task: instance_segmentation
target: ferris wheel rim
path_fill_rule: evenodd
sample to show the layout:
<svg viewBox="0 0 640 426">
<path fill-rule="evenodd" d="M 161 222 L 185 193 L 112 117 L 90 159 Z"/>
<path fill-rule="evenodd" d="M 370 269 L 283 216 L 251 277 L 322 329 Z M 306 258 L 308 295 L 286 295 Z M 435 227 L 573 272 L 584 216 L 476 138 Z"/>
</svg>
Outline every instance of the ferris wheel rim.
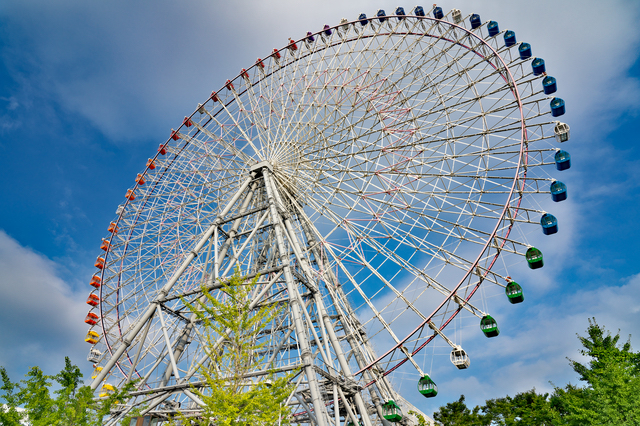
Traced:
<svg viewBox="0 0 640 426">
<path fill-rule="evenodd" d="M 453 297 L 455 293 L 469 275 L 473 272 L 473 268 L 477 266 L 482 256 L 490 245 L 490 241 L 497 233 L 500 225 L 505 218 L 506 212 L 509 207 L 509 202 L 514 192 L 518 180 L 524 180 L 526 177 L 526 173 L 521 179 L 518 174 L 522 167 L 522 157 L 526 158 L 525 151 L 526 134 L 527 130 L 522 111 L 522 103 L 518 92 L 518 88 L 515 83 L 513 89 L 514 90 L 521 116 L 521 133 L 519 161 L 507 200 L 492 232 L 490 237 L 467 272 L 447 298 L 445 298 L 429 317 L 429 320 L 448 301 Z M 480 37 L 472 31 L 449 22 L 444 22 L 448 25 L 453 26 L 476 38 L 491 50 L 502 63 L 512 82 L 515 82 L 510 70 L 502 57 L 488 44 Z M 407 340 L 418 331 L 424 327 L 428 320 L 425 321 L 397 344 L 373 362 L 355 374 L 359 374 L 376 364 L 392 352 L 397 349 Z M 404 18 L 411 19 L 439 21 L 431 17 L 409 16 Z M 520 196 L 518 204 L 515 209 L 516 215 L 523 196 Z M 350 40 L 341 40 L 335 44 L 345 43 L 359 37 L 355 37 Z M 330 28 L 336 30 L 345 24 L 339 24 Z M 198 112 L 199 107 L 187 118 L 190 119 Z M 458 309 L 444 325 L 448 324 L 451 319 L 457 315 Z M 242 78 L 242 72 L 231 81 L 235 82 L 238 78 Z M 472 291 L 467 300 L 471 298 L 479 286 L 479 283 L 477 288 Z M 359 22 L 358 20 L 348 22 L 349 25 L 353 25 Z M 284 52 L 289 48 L 286 46 L 277 51 Z M 495 254 L 491 265 L 492 265 L 500 254 Z M 179 132 L 185 124 L 183 123 L 175 131 Z M 397 15 L 388 15 L 387 19 L 399 16 Z M 302 43 L 306 37 L 297 40 L 298 43 Z M 512 224 L 508 228 L 507 235 L 511 232 Z M 315 36 L 321 34 L 324 30 L 314 33 Z M 103 331 L 107 332 L 104 326 L 104 318 L 102 322 Z M 157 159 L 160 153 L 156 153 L 153 159 Z M 122 211 L 118 216 L 118 221 L 122 218 Z M 491 266 L 485 271 L 484 275 L 488 274 Z M 215 92 L 204 103 L 212 99 Z M 123 205 L 126 207 L 130 200 L 127 200 Z M 123 374 L 125 373 L 117 362 L 117 364 Z M 181 155 L 176 152 L 174 159 Z M 249 69 L 258 66 L 254 63 Z M 107 343 L 110 353 L 112 347 Z M 293 62 L 289 62 L 284 66 L 289 66 Z M 170 136 L 165 143 L 166 144 L 171 140 Z M 377 34 L 367 36 L 374 38 Z M 503 239 L 502 246 L 507 242 Z M 226 85 L 223 85 L 220 90 L 224 89 Z M 468 46 L 462 46 L 471 50 Z M 182 146 L 184 148 L 189 142 Z M 148 170 L 148 165 L 144 172 Z M 401 362 L 406 362 L 406 358 Z M 124 337 L 121 333 L 120 338 Z M 104 270 L 101 275 L 104 275 Z M 478 54 L 478 52 L 473 53 Z"/>
</svg>

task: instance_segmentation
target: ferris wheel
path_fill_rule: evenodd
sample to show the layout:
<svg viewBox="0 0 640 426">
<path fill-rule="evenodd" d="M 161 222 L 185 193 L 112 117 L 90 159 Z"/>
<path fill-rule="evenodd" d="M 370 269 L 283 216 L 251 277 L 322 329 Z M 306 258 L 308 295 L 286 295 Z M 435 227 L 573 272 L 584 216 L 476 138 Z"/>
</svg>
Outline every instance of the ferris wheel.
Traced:
<svg viewBox="0 0 640 426">
<path fill-rule="evenodd" d="M 494 337 L 500 333 L 479 288 L 490 287 L 504 293 L 503 303 L 523 303 L 524 288 L 509 276 L 506 265 L 524 262 L 533 270 L 543 266 L 542 250 L 528 244 L 523 235 L 539 227 L 546 236 L 558 232 L 558 220 L 539 206 L 566 199 L 567 187 L 552 176 L 570 167 L 570 155 L 556 145 L 569 139 L 569 126 L 556 120 L 565 112 L 564 101 L 556 96 L 557 81 L 547 73 L 544 59 L 533 57 L 531 44 L 517 41 L 514 31 L 501 30 L 495 21 L 482 22 L 479 15 L 417 7 L 410 11 L 399 7 L 391 15 L 382 10 L 312 32 L 257 60 L 213 93 L 170 135 L 136 178 L 103 241 L 91 284 L 95 289 L 87 301 L 93 308 L 85 320 L 92 326 L 85 340 L 92 345 L 89 360 L 95 364 L 92 386 L 102 396 L 137 378 L 136 389 L 112 416 L 112 423 L 137 406 L 159 418 L 180 411 L 197 415 L 201 402 L 190 389 L 203 385 L 199 367 L 207 362 L 202 325 L 185 304 L 201 299 L 203 285 L 221 300 L 225 297 L 219 286 L 238 269 L 248 280 L 258 276 L 250 306 L 274 303 L 284 308 L 262 333 L 264 362 L 247 380 L 259 381 L 266 370 L 293 375 L 294 388 L 286 403 L 293 406 L 292 423 L 321 425 L 409 423 L 406 401 L 390 380 L 399 370 L 412 373 L 420 393 L 429 398 L 437 394 L 436 380 L 415 357 L 435 339 L 451 347 L 451 361 L 459 370 L 470 366 L 470 355 L 446 328 L 459 313 L 475 318 L 485 336 Z"/>
</svg>

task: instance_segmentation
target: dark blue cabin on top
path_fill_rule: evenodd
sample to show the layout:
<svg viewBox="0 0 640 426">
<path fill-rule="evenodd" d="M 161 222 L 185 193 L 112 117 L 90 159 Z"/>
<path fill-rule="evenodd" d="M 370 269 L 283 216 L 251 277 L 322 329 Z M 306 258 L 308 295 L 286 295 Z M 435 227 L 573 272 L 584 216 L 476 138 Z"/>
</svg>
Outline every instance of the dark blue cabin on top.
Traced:
<svg viewBox="0 0 640 426">
<path fill-rule="evenodd" d="M 405 12 L 403 7 L 397 7 L 395 14 L 398 15 L 398 20 L 404 19 L 403 17 L 405 16 Z"/>
<path fill-rule="evenodd" d="M 558 150 L 556 153 L 554 158 L 555 160 L 557 170 L 561 171 L 564 170 L 569 169 L 571 166 L 570 154 L 566 151 L 562 150 Z"/>
<path fill-rule="evenodd" d="M 544 93 L 547 95 L 554 93 L 557 91 L 557 85 L 555 77 L 547 76 L 542 81 Z"/>
<path fill-rule="evenodd" d="M 482 24 L 481 19 L 479 14 L 472 14 L 470 18 L 470 22 L 473 30 L 481 26 Z"/>
<path fill-rule="evenodd" d="M 386 21 L 386 14 L 384 10 L 383 9 L 379 9 L 376 15 L 378 18 L 380 23 Z"/>
<path fill-rule="evenodd" d="M 535 58 L 532 62 L 532 64 L 533 74 L 537 76 L 537 75 L 541 75 L 546 72 L 545 61 L 541 58 Z"/>
<path fill-rule="evenodd" d="M 361 25 L 364 26 L 368 24 L 368 22 L 369 22 L 365 13 L 361 13 L 358 18 Z"/>
<path fill-rule="evenodd" d="M 515 32 L 510 30 L 507 30 L 504 35 L 505 47 L 510 47 L 516 44 L 516 39 Z"/>
<path fill-rule="evenodd" d="M 559 202 L 567 199 L 567 188 L 565 184 L 559 181 L 554 181 L 550 186 L 550 190 L 553 202 Z"/>
<path fill-rule="evenodd" d="M 519 51 L 520 59 L 523 60 L 530 58 L 532 55 L 532 51 L 531 47 L 529 43 L 521 43 L 521 44 L 518 49 Z"/>
<path fill-rule="evenodd" d="M 442 19 L 444 15 L 441 7 L 435 7 L 433 11 L 434 18 L 438 19 Z"/>
<path fill-rule="evenodd" d="M 558 232 L 558 223 L 556 217 L 550 214 L 546 213 L 542 215 L 540 222 L 542 227 L 542 230 L 545 235 L 549 235 L 554 234 Z"/>
<path fill-rule="evenodd" d="M 422 6 L 416 6 L 415 9 L 415 15 L 418 16 L 424 17 L 425 15 L 425 14 L 424 10 Z"/>
<path fill-rule="evenodd" d="M 555 97 L 551 100 L 550 104 L 552 115 L 553 117 L 557 117 L 562 115 L 565 114 L 565 102 L 560 98 Z"/>
<path fill-rule="evenodd" d="M 499 27 L 497 22 L 495 21 L 490 21 L 487 26 L 488 32 L 490 37 L 492 37 L 498 34 L 499 32 Z"/>
</svg>

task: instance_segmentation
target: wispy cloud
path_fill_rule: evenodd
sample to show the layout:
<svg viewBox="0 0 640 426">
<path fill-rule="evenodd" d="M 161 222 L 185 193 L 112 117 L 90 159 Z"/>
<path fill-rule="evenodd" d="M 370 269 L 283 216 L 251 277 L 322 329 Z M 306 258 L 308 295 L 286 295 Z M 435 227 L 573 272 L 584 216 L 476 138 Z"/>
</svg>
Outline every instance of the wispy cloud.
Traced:
<svg viewBox="0 0 640 426">
<path fill-rule="evenodd" d="M 0 347 L 0 364 L 12 372 L 26 372 L 27 367 L 38 365 L 52 373 L 62 365 L 64 356 L 70 356 L 75 363 L 85 366 L 82 357 L 86 345 L 82 340 L 87 328 L 83 321 L 84 315 L 88 309 L 81 299 L 86 295 L 73 292 L 68 284 L 59 277 L 58 265 L 44 256 L 20 244 L 0 229 L 0 333 L 3 343 Z"/>
</svg>

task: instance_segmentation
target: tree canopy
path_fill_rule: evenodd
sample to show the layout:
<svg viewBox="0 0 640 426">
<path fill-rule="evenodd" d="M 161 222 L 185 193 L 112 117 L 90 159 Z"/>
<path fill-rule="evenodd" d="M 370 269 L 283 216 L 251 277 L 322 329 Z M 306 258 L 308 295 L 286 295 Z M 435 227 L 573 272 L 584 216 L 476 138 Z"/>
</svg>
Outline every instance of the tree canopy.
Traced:
<svg viewBox="0 0 640 426">
<path fill-rule="evenodd" d="M 5 406 L 0 409 L 0 426 L 18 426 L 27 421 L 30 426 L 97 426 L 102 425 L 103 417 L 107 415 L 113 405 L 129 391 L 129 386 L 104 398 L 96 400 L 92 389 L 88 386 L 81 386 L 81 380 L 83 376 L 78 367 L 72 364 L 69 358 L 65 356 L 65 366 L 59 374 L 53 376 L 45 375 L 39 367 L 32 367 L 26 375 L 26 379 L 22 380 L 18 383 L 12 382 L 4 367 L 0 367 L 0 376 L 2 383 L 0 401 Z M 52 393 L 50 388 L 55 383 L 60 387 Z"/>
<path fill-rule="evenodd" d="M 555 386 L 552 394 L 538 394 L 534 389 L 511 396 L 487 400 L 484 405 L 470 409 L 466 406 L 463 394 L 458 401 L 447 404 L 434 413 L 435 424 L 445 426 L 561 426 L 595 425 L 628 426 L 640 424 L 640 353 L 633 352 L 630 342 L 620 343 L 620 334 L 611 335 L 603 326 L 598 325 L 594 318 L 589 320 L 586 336 L 577 336 L 583 347 L 579 352 L 590 360 L 585 364 L 569 358 L 570 365 L 585 385 L 581 387 L 571 384 L 561 387 Z"/>
<path fill-rule="evenodd" d="M 228 282 L 221 282 L 222 288 L 217 298 L 202 286 L 203 297 L 194 305 L 187 304 L 191 310 L 203 324 L 206 351 L 210 360 L 199 367 L 207 386 L 201 389 L 193 387 L 192 391 L 204 402 L 201 418 L 189 420 L 196 424 L 210 425 L 211 420 L 217 426 L 224 426 L 289 424 L 289 409 L 284 403 L 291 392 L 290 375 L 275 375 L 272 371 L 258 378 L 253 373 L 263 366 L 264 356 L 260 355 L 267 342 L 263 337 L 265 325 L 271 323 L 279 314 L 279 307 L 274 304 L 253 305 L 251 298 L 259 277 L 248 282 L 237 269 Z"/>
</svg>

